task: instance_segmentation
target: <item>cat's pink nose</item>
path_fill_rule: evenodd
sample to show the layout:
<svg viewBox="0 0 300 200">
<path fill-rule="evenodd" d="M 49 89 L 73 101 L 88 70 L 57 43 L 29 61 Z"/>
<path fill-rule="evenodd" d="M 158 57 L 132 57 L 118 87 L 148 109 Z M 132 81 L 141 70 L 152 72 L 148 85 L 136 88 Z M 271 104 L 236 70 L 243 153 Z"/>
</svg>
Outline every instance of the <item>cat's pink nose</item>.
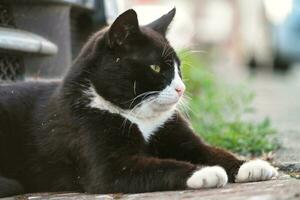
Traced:
<svg viewBox="0 0 300 200">
<path fill-rule="evenodd" d="M 185 87 L 176 87 L 175 89 L 179 96 L 182 96 L 185 90 Z"/>
</svg>

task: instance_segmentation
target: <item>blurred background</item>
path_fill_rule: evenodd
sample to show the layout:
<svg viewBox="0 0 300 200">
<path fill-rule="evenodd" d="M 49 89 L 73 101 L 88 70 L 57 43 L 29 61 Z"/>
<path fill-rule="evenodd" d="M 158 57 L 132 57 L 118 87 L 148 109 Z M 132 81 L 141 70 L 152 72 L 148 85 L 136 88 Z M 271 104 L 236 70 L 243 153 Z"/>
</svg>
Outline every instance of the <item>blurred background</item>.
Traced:
<svg viewBox="0 0 300 200">
<path fill-rule="evenodd" d="M 211 144 L 224 147 L 244 155 L 260 155 L 270 152 L 277 152 L 275 156 L 287 161 L 295 159 L 293 152 L 299 151 L 300 133 L 300 25 L 300 0 L 192 0 L 186 1 L 178 0 L 43 0 L 0 0 L 0 78 L 3 82 L 45 78 L 59 78 L 63 76 L 89 35 L 104 26 L 111 23 L 121 13 L 131 7 L 137 11 L 140 24 L 146 24 L 166 13 L 175 6 L 177 13 L 167 36 L 181 58 L 184 78 L 187 88 L 185 104 L 180 110 L 190 119 L 195 130 Z"/>
</svg>

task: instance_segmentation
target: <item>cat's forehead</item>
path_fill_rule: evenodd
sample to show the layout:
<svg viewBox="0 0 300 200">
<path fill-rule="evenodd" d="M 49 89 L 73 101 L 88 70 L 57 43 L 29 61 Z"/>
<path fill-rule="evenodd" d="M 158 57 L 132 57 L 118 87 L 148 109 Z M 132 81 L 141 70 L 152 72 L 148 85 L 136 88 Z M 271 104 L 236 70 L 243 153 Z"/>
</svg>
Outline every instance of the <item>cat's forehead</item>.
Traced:
<svg viewBox="0 0 300 200">
<path fill-rule="evenodd" d="M 144 36 L 144 39 L 140 41 L 138 47 L 135 52 L 135 56 L 138 57 L 142 57 L 146 59 L 155 60 L 162 60 L 160 61 L 166 60 L 175 59 L 176 55 L 175 51 L 169 43 L 167 39 L 160 34 L 150 29 L 145 28 L 141 30 Z"/>
<path fill-rule="evenodd" d="M 177 64 L 179 63 L 179 59 L 178 59 L 176 54 L 174 50 L 169 47 L 165 46 L 166 47 L 158 47 L 148 46 L 150 47 L 145 47 L 142 49 L 141 49 L 135 53 L 131 54 L 131 55 L 133 59 L 138 61 L 142 61 L 146 63 L 153 63 L 157 64 L 162 63 L 167 63 L 172 65 L 173 66 L 176 62 Z"/>
<path fill-rule="evenodd" d="M 149 28 L 145 27 L 146 28 L 141 28 L 142 33 L 146 36 L 149 41 L 150 39 L 150 42 L 158 48 L 162 48 L 161 49 L 168 47 L 170 48 L 171 47 L 168 41 L 164 36 L 153 30 Z"/>
</svg>

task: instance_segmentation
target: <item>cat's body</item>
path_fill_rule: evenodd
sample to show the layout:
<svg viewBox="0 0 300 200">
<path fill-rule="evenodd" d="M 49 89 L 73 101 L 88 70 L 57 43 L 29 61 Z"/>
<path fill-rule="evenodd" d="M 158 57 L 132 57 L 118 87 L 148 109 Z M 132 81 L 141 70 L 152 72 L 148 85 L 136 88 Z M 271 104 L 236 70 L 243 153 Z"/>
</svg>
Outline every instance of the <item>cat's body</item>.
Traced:
<svg viewBox="0 0 300 200">
<path fill-rule="evenodd" d="M 27 192 L 74 191 L 78 192 L 101 193 L 121 192 L 130 193 L 208 187 L 221 187 L 229 181 L 242 181 L 265 180 L 276 176 L 276 170 L 264 161 L 243 162 L 224 150 L 206 145 L 199 137 L 195 135 L 189 125 L 176 110 L 176 105 L 185 90 L 180 75 L 180 61 L 164 37 L 165 32 L 175 13 L 174 10 L 148 26 L 138 28 L 135 11 L 129 10 L 118 18 L 112 26 L 95 34 L 86 45 L 63 81 L 20 83 L 0 86 L 0 197 Z"/>
<path fill-rule="evenodd" d="M 82 170 L 87 170 L 85 165 L 86 159 L 97 156 L 104 161 L 100 164 L 109 165 L 107 173 L 92 172 L 91 176 L 99 176 L 98 183 L 106 174 L 109 178 L 113 178 L 113 173 L 119 169 L 112 169 L 114 165 L 121 170 L 121 174 L 115 176 L 116 182 L 123 172 L 130 171 L 132 166 L 127 161 L 129 155 L 146 156 L 150 159 L 141 160 L 141 165 L 145 165 L 153 159 L 154 162 L 161 162 L 156 158 L 169 158 L 196 163 L 204 160 L 207 155 L 201 155 L 201 150 L 193 149 L 200 141 L 190 130 L 187 124 L 178 113 L 174 112 L 174 114 L 154 136 L 147 142 L 135 124 L 125 123 L 123 118 L 116 114 L 110 114 L 106 112 L 91 111 L 91 113 L 85 113 L 81 120 L 72 120 L 67 108 L 56 99 L 56 93 L 60 88 L 60 82 L 30 82 L 26 83 L 20 83 L 8 86 L 1 86 L 0 95 L 8 98 L 0 100 L 1 116 L 1 138 L 0 142 L 1 150 L 0 158 L 2 164 L 0 170 L 5 176 L 20 181 L 26 192 L 55 191 L 80 191 L 97 192 L 97 188 L 90 190 L 82 186 L 89 186 L 85 182 Z M 176 174 L 176 166 L 173 170 L 168 162 L 161 170 L 157 165 L 156 170 L 158 181 L 162 181 L 162 177 L 166 169 L 170 168 L 172 173 L 177 176 L 167 178 L 169 185 L 175 185 L 174 189 L 181 189 L 185 182 L 178 182 L 183 177 L 189 175 L 195 168 L 192 164 L 178 162 L 178 165 L 186 165 L 189 170 L 181 172 L 182 175 Z M 130 188 L 128 183 L 123 183 L 122 192 L 142 192 L 145 185 L 133 184 Z M 113 185 L 103 184 L 98 190 L 98 192 L 119 192 Z M 152 186 L 147 187 L 151 191 L 169 189 L 161 186 L 165 184 L 155 183 L 156 187 Z M 147 180 L 156 181 L 153 177 L 141 168 L 140 172 Z M 98 153 L 90 152 L 96 145 L 101 145 Z M 92 126 L 97 132 L 90 132 L 86 126 Z M 240 162 L 229 164 L 238 169 Z M 130 183 L 134 178 L 137 174 L 133 172 Z M 206 161 L 214 165 L 214 159 Z M 63 110 L 65 115 L 60 114 Z"/>
</svg>

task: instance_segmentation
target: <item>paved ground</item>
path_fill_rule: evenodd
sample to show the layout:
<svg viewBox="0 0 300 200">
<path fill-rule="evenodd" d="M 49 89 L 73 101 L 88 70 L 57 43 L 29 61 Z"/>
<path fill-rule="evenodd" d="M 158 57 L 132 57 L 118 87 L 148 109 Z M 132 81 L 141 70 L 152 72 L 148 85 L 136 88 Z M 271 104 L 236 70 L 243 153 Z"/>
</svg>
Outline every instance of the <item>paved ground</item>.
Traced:
<svg viewBox="0 0 300 200">
<path fill-rule="evenodd" d="M 300 65 L 294 66 L 288 73 L 282 74 L 276 74 L 268 72 L 258 72 L 254 75 L 250 75 L 248 71 L 245 70 L 245 67 L 238 67 L 225 61 L 225 62 L 216 63 L 214 68 L 217 75 L 222 79 L 233 85 L 238 84 L 244 84 L 250 87 L 254 91 L 256 95 L 253 106 L 254 106 L 256 112 L 252 120 L 261 120 L 267 116 L 271 118 L 272 124 L 278 131 L 277 136 L 281 144 L 281 148 L 275 155 L 276 161 L 295 163 L 295 162 L 300 163 Z"/>
<path fill-rule="evenodd" d="M 240 200 L 238 199 L 245 200 L 293 200 L 300 199 L 300 180 L 290 178 L 286 175 L 281 175 L 279 179 L 270 181 L 250 183 L 238 184 L 229 184 L 223 188 L 216 189 L 194 190 L 187 191 L 167 192 L 160 192 L 139 194 L 125 195 L 120 194 L 108 195 L 90 195 L 70 193 L 68 194 L 54 194 L 50 195 L 46 194 L 38 194 L 26 196 L 22 196 L 13 198 L 7 198 L 4 200 L 40 200 L 44 199 L 55 200 L 71 199 L 88 200 L 106 200 L 113 199 L 132 200 L 143 199 L 148 200 L 152 199 L 167 200 L 183 200 L 181 199 L 190 200 Z"/>
<path fill-rule="evenodd" d="M 276 159 L 285 162 L 300 162 L 300 66 L 296 66 L 290 73 L 283 75 L 267 75 L 265 74 L 259 75 L 253 80 L 251 84 L 257 96 L 254 102 L 254 105 L 257 111 L 257 117 L 270 116 L 271 120 L 278 131 L 278 137 L 282 147 L 276 154 Z"/>
</svg>

